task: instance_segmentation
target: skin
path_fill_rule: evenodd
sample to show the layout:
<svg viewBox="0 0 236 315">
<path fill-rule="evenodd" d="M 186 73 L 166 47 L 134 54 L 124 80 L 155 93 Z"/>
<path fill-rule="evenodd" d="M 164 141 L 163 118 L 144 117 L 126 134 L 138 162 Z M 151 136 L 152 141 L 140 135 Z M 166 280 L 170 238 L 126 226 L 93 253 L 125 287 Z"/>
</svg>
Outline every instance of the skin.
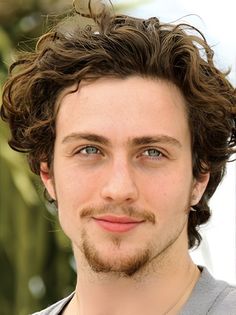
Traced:
<svg viewBox="0 0 236 315">
<path fill-rule="evenodd" d="M 90 83 L 82 82 L 78 90 L 72 93 L 73 87 L 66 91 L 60 101 L 57 119 L 53 171 L 49 171 L 46 163 L 41 163 L 41 178 L 51 197 L 57 200 L 60 224 L 72 243 L 79 276 L 76 289 L 76 294 L 63 314 L 97 315 L 164 314 L 176 314 L 188 298 L 199 276 L 199 271 L 192 261 L 188 252 L 187 223 L 190 207 L 197 204 L 205 189 L 209 179 L 209 173 L 198 179 L 193 178 L 192 169 L 191 137 L 185 107 L 185 101 L 179 89 L 170 82 L 138 77 L 130 77 L 125 79 L 103 78 Z M 120 216 L 130 216 L 143 222 L 129 232 L 119 233 L 109 232 L 98 225 L 94 219 L 102 214 Z"/>
</svg>

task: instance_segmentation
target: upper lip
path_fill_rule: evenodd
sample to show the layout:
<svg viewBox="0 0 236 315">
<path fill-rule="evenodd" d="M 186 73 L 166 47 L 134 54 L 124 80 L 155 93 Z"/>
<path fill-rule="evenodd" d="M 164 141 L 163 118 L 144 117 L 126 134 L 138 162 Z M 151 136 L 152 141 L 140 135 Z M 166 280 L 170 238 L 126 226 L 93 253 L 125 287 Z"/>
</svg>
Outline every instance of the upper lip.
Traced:
<svg viewBox="0 0 236 315">
<path fill-rule="evenodd" d="M 125 216 L 121 216 L 121 217 L 109 215 L 107 215 L 103 216 L 93 217 L 94 219 L 99 220 L 110 222 L 117 223 L 139 223 L 144 221 L 145 220 L 141 220 Z"/>
</svg>

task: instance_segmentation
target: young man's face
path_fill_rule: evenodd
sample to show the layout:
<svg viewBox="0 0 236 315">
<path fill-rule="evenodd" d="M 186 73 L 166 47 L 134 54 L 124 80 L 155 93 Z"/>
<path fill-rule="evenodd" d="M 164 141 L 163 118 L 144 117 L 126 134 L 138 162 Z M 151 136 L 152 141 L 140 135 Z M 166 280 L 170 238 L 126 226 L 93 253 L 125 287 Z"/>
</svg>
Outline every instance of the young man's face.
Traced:
<svg viewBox="0 0 236 315">
<path fill-rule="evenodd" d="M 126 79 L 103 78 L 92 83 L 82 83 L 78 91 L 64 96 L 61 102 L 56 124 L 56 136 L 52 179 L 47 173 L 46 165 L 42 164 L 42 178 L 51 196 L 57 200 L 60 222 L 64 231 L 71 240 L 77 257 L 84 257 L 92 269 L 98 272 L 123 272 L 127 275 L 131 275 L 154 259 L 160 260 L 172 251 L 187 249 L 187 222 L 190 206 L 198 203 L 207 184 L 208 175 L 198 181 L 193 178 L 192 173 L 191 142 L 184 101 L 180 91 L 172 83 L 137 77 L 131 77 Z"/>
</svg>

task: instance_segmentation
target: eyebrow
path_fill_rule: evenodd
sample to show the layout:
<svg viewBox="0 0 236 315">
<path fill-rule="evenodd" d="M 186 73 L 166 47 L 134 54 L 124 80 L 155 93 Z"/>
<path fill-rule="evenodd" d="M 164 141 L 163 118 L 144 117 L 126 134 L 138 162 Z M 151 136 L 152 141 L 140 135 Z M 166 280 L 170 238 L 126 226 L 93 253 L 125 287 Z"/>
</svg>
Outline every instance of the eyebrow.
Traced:
<svg viewBox="0 0 236 315">
<path fill-rule="evenodd" d="M 147 136 L 137 137 L 128 140 L 128 144 L 135 146 L 148 145 L 158 143 L 164 143 L 172 145 L 181 148 L 182 146 L 180 142 L 175 138 L 165 135 L 159 135 L 157 136 Z M 112 145 L 109 139 L 103 136 L 95 134 L 89 133 L 72 133 L 63 138 L 62 143 L 65 144 L 71 142 L 80 140 L 84 140 L 97 143 L 108 146 L 112 146 Z"/>
<path fill-rule="evenodd" d="M 87 141 L 99 143 L 105 145 L 110 145 L 110 141 L 105 137 L 100 135 L 88 133 L 72 133 L 63 138 L 62 143 L 64 144 L 70 142 L 81 140 L 85 140 Z"/>
<path fill-rule="evenodd" d="M 132 143 L 137 146 L 142 145 L 147 145 L 157 143 L 165 143 L 179 147 L 181 147 L 182 146 L 180 142 L 175 138 L 165 135 L 160 135 L 156 136 L 147 136 L 139 137 L 132 139 Z"/>
</svg>

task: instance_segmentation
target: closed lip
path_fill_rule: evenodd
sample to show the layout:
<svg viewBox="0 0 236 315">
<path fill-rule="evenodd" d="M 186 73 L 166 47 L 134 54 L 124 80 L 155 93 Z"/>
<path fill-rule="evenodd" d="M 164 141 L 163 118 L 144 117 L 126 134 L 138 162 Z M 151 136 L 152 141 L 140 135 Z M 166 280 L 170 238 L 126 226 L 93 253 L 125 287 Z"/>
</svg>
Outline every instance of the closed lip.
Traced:
<svg viewBox="0 0 236 315">
<path fill-rule="evenodd" d="M 97 220 L 110 222 L 113 223 L 119 223 L 123 224 L 132 223 L 140 223 L 144 221 L 145 220 L 140 220 L 133 218 L 125 216 L 119 217 L 117 216 L 107 215 L 105 216 L 93 217 L 93 219 Z"/>
</svg>

